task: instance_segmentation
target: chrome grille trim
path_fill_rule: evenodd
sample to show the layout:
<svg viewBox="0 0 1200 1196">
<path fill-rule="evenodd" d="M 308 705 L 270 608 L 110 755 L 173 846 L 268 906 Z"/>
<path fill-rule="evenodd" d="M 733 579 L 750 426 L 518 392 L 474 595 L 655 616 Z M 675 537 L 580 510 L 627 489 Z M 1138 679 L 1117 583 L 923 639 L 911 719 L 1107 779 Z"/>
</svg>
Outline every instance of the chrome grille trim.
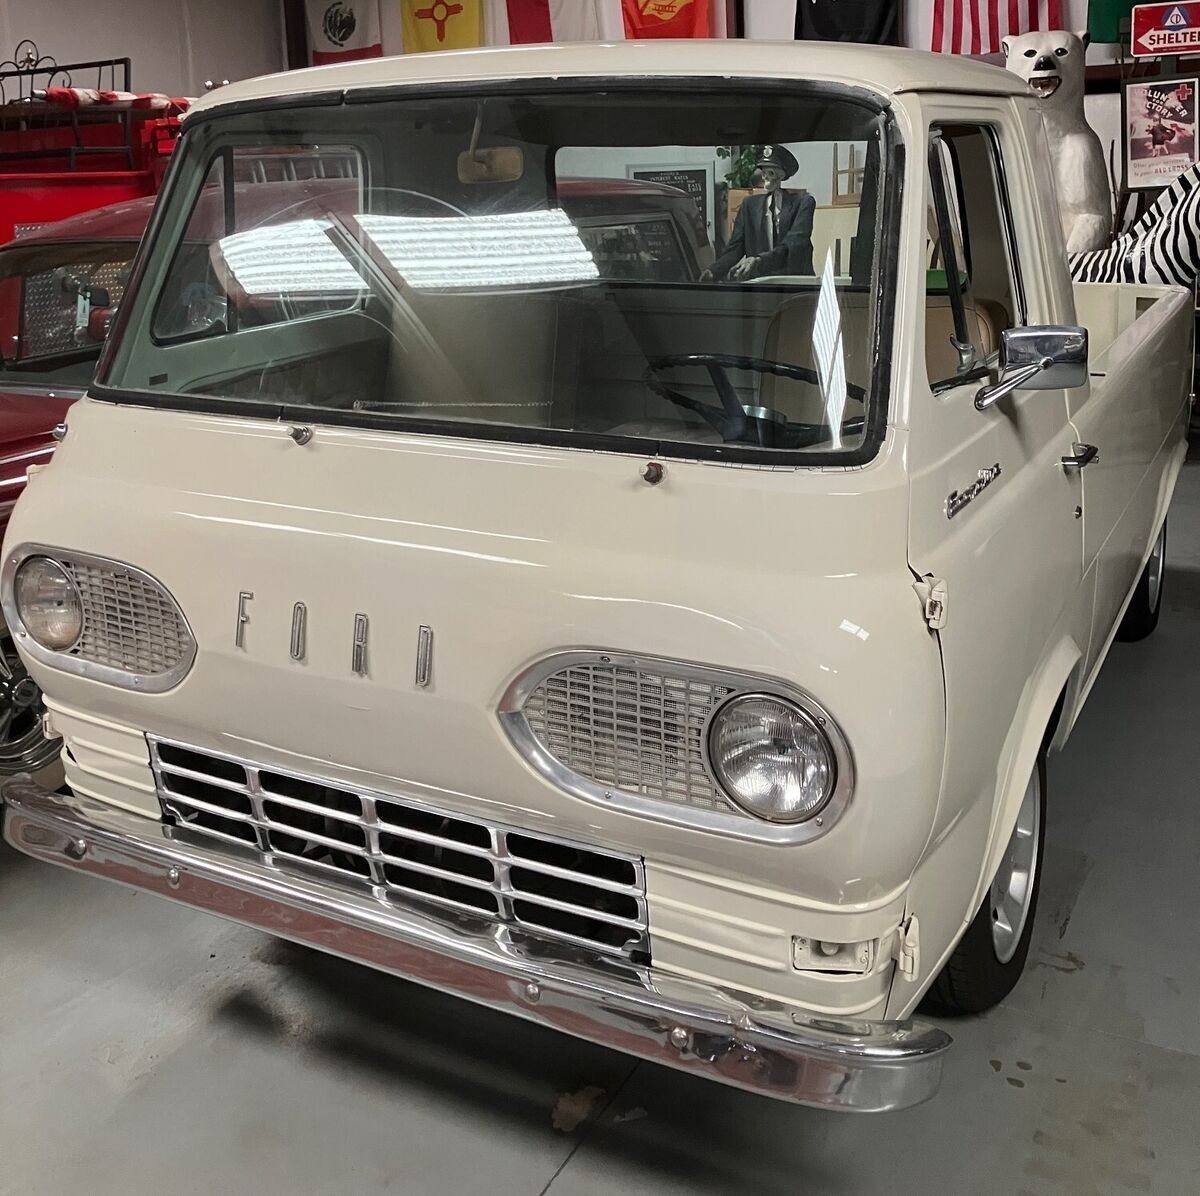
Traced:
<svg viewBox="0 0 1200 1196">
<path fill-rule="evenodd" d="M 648 962 L 649 936 L 643 860 L 604 849 L 441 809 L 403 797 L 351 787 L 308 774 L 273 767 L 148 734 L 147 739 L 160 809 L 172 832 L 206 847 L 249 854 L 264 866 L 313 874 L 365 891 L 387 906 L 426 902 L 494 922 L 503 933 L 519 932 L 512 945 L 520 950 L 522 938 L 564 941 L 606 954 Z M 280 781 L 321 788 L 328 801 L 281 791 Z M 423 888 L 410 878 L 413 874 L 433 882 Z M 320 819 L 320 829 L 304 824 L 304 818 Z M 442 821 L 437 831 L 419 823 Z M 428 848 L 428 858 L 410 858 Z"/>
<path fill-rule="evenodd" d="M 526 668 L 510 683 L 500 701 L 498 717 L 515 748 L 535 770 L 560 789 L 586 800 L 660 821 L 745 839 L 781 843 L 806 842 L 827 833 L 839 818 L 853 792 L 855 773 L 851 751 L 835 720 L 812 697 L 794 685 L 770 677 L 659 657 L 581 648 L 553 654 Z M 726 798 L 708 763 L 708 737 L 713 716 L 729 700 L 742 694 L 773 694 L 797 704 L 819 723 L 833 746 L 838 771 L 835 792 L 817 817 L 796 825 L 773 824 L 754 818 Z"/>
<path fill-rule="evenodd" d="M 9 626 L 18 634 L 20 647 L 41 663 L 115 686 L 146 693 L 161 693 L 177 685 L 192 667 L 197 651 L 196 640 L 179 606 L 165 586 L 147 572 L 123 562 L 47 545 L 24 543 L 9 552 L 0 571 L 0 601 Z M 70 576 L 80 594 L 84 626 L 76 643 L 64 651 L 47 650 L 28 634 L 13 601 L 13 579 L 20 565 L 32 556 L 44 556 L 60 564 Z"/>
</svg>

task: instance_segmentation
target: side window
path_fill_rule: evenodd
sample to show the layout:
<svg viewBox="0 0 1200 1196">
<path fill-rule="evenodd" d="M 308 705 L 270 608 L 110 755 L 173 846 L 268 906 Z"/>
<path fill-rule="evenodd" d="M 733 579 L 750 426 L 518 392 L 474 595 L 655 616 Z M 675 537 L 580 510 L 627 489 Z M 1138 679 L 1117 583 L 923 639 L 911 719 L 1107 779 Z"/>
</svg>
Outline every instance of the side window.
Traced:
<svg viewBox="0 0 1200 1196">
<path fill-rule="evenodd" d="M 355 308 L 365 293 L 363 281 L 336 246 L 333 213 L 354 218 L 362 209 L 359 155 L 346 147 L 235 147 L 214 156 L 195 202 L 184 237 L 176 254 L 153 317 L 153 336 L 162 341 L 178 341 L 294 320 L 306 316 Z"/>
<path fill-rule="evenodd" d="M 1001 332 L 1026 320 L 1018 272 L 1011 241 L 1008 207 L 996 140 L 990 130 L 980 126 L 948 125 L 933 129 L 930 139 L 926 258 L 926 359 L 929 382 L 936 390 L 985 376 L 999 349 Z"/>
</svg>

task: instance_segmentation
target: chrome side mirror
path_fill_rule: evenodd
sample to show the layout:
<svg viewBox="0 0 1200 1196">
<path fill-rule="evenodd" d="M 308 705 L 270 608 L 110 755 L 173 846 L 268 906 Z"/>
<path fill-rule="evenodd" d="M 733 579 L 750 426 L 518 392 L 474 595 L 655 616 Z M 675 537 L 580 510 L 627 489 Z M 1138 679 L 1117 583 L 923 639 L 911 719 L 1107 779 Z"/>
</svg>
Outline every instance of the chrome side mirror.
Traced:
<svg viewBox="0 0 1200 1196">
<path fill-rule="evenodd" d="M 1000 349 L 1000 377 L 996 383 L 980 389 L 975 398 L 975 407 L 983 412 L 1017 389 L 1037 390 L 1070 389 L 1084 385 L 1088 377 L 1088 333 L 1084 327 L 1046 325 L 1014 327 L 1003 331 Z"/>
</svg>

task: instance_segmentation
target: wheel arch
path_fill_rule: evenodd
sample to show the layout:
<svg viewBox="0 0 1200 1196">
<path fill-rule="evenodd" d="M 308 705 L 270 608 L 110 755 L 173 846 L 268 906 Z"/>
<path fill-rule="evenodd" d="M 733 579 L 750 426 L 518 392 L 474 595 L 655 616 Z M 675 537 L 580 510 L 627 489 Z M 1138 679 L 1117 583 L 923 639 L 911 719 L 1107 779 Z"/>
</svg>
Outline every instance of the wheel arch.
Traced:
<svg viewBox="0 0 1200 1196">
<path fill-rule="evenodd" d="M 1013 830 L 1029 777 L 1041 752 L 1059 751 L 1070 731 L 1082 680 L 1084 653 L 1074 639 L 1068 637 L 1059 641 L 1030 680 L 1019 708 L 1007 735 L 997 770 L 997 784 L 987 845 L 972 901 L 968 908 L 968 918 L 978 907 L 991 882 Z"/>
</svg>

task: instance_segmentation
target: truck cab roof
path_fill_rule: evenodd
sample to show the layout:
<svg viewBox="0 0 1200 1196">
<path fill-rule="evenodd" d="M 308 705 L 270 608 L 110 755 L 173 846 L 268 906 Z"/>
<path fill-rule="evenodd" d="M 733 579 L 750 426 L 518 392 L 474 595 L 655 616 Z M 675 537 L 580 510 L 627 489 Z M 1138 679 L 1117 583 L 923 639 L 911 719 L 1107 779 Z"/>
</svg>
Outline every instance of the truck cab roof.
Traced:
<svg viewBox="0 0 1200 1196">
<path fill-rule="evenodd" d="M 466 84 L 490 81 L 606 77 L 630 78 L 645 77 L 781 78 L 834 83 L 868 89 L 885 96 L 913 92 L 947 92 L 1029 97 L 1028 86 L 1005 69 L 955 56 L 884 47 L 822 42 L 698 40 L 694 41 L 641 41 L 485 48 L 398 56 L 322 66 L 244 80 L 223 87 L 198 100 L 186 118 L 190 120 L 233 106 L 279 98 L 342 92 L 354 93 L 407 84 Z"/>
</svg>

